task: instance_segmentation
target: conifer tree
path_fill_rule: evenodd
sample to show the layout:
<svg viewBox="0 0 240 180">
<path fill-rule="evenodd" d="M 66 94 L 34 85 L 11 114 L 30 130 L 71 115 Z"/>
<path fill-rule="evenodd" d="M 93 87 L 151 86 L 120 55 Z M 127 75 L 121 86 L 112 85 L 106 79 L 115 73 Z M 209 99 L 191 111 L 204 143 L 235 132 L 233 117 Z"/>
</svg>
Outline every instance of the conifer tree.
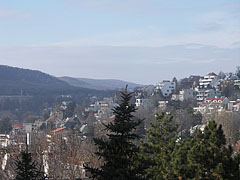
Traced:
<svg viewBox="0 0 240 180">
<path fill-rule="evenodd" d="M 31 153 L 29 153 L 26 151 L 27 152 L 22 152 L 19 159 L 16 162 L 16 180 L 44 180 L 44 173 L 42 172 L 40 167 L 38 167 L 37 163 L 34 161 L 32 159 Z"/>
<path fill-rule="evenodd" d="M 172 125 L 172 116 L 163 113 L 160 115 L 156 114 L 156 123 L 151 123 L 150 127 L 147 131 L 147 140 L 141 143 L 140 148 L 140 152 L 138 158 L 138 165 L 142 171 L 142 177 L 146 179 L 152 180 L 156 180 L 171 179 L 172 174 L 171 169 L 169 164 L 171 159 L 171 154 L 174 149 L 176 140 L 175 133 L 177 127 Z"/>
<path fill-rule="evenodd" d="M 181 139 L 176 145 L 171 155 L 171 161 L 169 164 L 169 166 L 171 166 L 173 177 L 173 179 L 184 180 L 186 180 L 190 178 L 188 177 L 192 177 L 191 166 L 190 168 L 187 160 L 188 154 L 188 153 L 192 146 L 193 140 L 194 139 L 190 137 L 186 137 L 188 138 Z"/>
<path fill-rule="evenodd" d="M 133 114 L 136 110 L 134 105 L 130 104 L 131 94 L 127 92 L 127 87 L 125 91 L 121 93 L 121 104 L 113 109 L 113 112 L 115 116 L 114 120 L 105 126 L 107 133 L 107 139 L 99 138 L 94 139 L 95 144 L 99 150 L 96 153 L 96 155 L 104 160 L 104 164 L 98 168 L 95 168 L 87 166 L 86 168 L 91 174 L 93 179 L 102 180 L 139 180 L 140 178 L 138 177 L 139 171 L 135 168 L 134 164 L 134 160 L 139 149 L 134 142 L 137 140 L 138 136 L 135 132 L 136 127 L 142 122 L 139 120 L 135 120 Z"/>
<path fill-rule="evenodd" d="M 232 156 L 233 151 L 231 147 L 226 148 L 226 141 L 221 124 L 218 128 L 217 125 L 214 121 L 210 121 L 208 125 L 205 127 L 204 132 L 199 131 L 193 141 L 192 146 L 188 152 L 187 162 L 190 168 L 191 173 L 190 179 L 200 180 L 204 179 L 215 180 L 220 180 L 222 179 L 227 180 L 231 180 L 238 179 L 239 164 Z"/>
</svg>

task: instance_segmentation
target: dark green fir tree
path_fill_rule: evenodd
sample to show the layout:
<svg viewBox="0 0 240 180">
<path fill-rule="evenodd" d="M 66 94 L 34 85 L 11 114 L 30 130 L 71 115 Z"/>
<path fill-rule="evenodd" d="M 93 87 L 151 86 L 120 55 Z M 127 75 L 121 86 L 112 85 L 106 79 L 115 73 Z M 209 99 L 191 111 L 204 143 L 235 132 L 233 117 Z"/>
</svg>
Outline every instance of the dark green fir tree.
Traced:
<svg viewBox="0 0 240 180">
<path fill-rule="evenodd" d="M 127 93 L 127 87 L 125 91 L 121 93 L 121 101 L 120 105 L 114 108 L 113 111 L 115 118 L 113 121 L 106 125 L 105 125 L 107 133 L 107 138 L 98 138 L 94 139 L 95 145 L 97 146 L 98 150 L 96 154 L 98 157 L 104 160 L 104 163 L 98 168 L 86 167 L 87 171 L 91 173 L 93 179 L 100 180 L 139 180 L 140 178 L 138 177 L 139 173 L 138 169 L 134 165 L 134 160 L 139 150 L 138 146 L 135 143 L 138 138 L 138 136 L 135 131 L 137 126 L 141 123 L 141 120 L 136 120 L 133 114 L 136 110 L 134 105 L 130 103 L 131 97 L 131 93 Z"/>
<path fill-rule="evenodd" d="M 156 116 L 156 123 L 151 123 L 150 127 L 147 131 L 147 139 L 141 143 L 140 148 L 140 152 L 138 155 L 138 163 L 139 169 L 142 169 L 142 177 L 149 180 L 155 180 L 172 179 L 171 166 L 170 168 L 171 154 L 174 150 L 176 139 L 176 131 L 177 127 L 172 124 L 172 115 L 161 114 Z"/>
<path fill-rule="evenodd" d="M 22 151 L 18 160 L 16 160 L 16 171 L 15 169 L 16 176 L 15 180 L 44 180 L 45 178 L 44 174 L 41 169 L 37 162 L 32 160 L 32 156 L 31 153 L 28 152 L 28 147 L 27 145 L 26 151 L 23 152 Z"/>
<path fill-rule="evenodd" d="M 233 156 L 233 151 L 231 147 L 226 147 L 226 141 L 221 124 L 219 127 L 214 121 L 210 121 L 208 125 L 205 127 L 204 132 L 199 131 L 194 139 L 193 144 L 192 142 L 191 147 L 188 152 L 187 161 L 191 173 L 188 179 L 203 180 L 203 179 L 214 180 L 232 180 L 239 179 L 239 166 L 238 162 Z"/>
<path fill-rule="evenodd" d="M 187 137 L 182 139 L 178 142 L 177 142 L 173 152 L 172 152 L 171 156 L 172 158 L 170 163 L 168 164 L 171 166 L 173 179 L 180 180 L 190 180 L 193 174 L 192 173 L 190 165 L 188 163 L 188 153 L 191 148 L 193 144 L 194 139 L 191 137 Z"/>
</svg>

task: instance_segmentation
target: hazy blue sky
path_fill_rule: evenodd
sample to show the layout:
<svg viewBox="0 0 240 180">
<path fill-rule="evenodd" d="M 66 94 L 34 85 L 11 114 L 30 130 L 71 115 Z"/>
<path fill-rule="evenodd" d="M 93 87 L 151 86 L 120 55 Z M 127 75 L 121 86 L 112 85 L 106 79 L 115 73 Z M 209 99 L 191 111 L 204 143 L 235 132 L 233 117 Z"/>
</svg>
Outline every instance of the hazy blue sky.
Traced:
<svg viewBox="0 0 240 180">
<path fill-rule="evenodd" d="M 175 75 L 178 79 L 192 74 L 203 75 L 212 71 L 217 73 L 221 70 L 226 72 L 235 71 L 235 67 L 240 64 L 240 0 L 41 0 L 37 1 L 29 0 L 0 0 L 0 64 L 40 70 L 58 76 L 66 76 L 96 78 L 110 78 L 126 80 L 144 84 L 155 83 L 164 79 L 171 79 Z"/>
</svg>

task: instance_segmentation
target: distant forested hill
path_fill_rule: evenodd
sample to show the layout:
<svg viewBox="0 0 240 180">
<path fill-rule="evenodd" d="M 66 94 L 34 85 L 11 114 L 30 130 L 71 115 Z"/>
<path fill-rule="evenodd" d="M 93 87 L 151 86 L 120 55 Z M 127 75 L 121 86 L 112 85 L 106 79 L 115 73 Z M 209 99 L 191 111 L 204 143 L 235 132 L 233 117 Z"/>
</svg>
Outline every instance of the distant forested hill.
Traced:
<svg viewBox="0 0 240 180">
<path fill-rule="evenodd" d="M 39 71 L 19 68 L 1 65 L 0 66 L 0 96 L 14 96 L 21 95 L 21 91 L 23 96 L 37 96 L 54 95 L 69 94 L 85 96 L 88 95 L 98 95 L 106 92 L 98 91 L 90 89 L 72 86 L 66 82 L 63 81 L 55 77 L 45 73 Z"/>
<path fill-rule="evenodd" d="M 128 84 L 128 89 L 132 90 L 133 89 L 137 87 L 142 87 L 143 85 L 138 84 L 124 81 L 120 80 L 112 79 L 97 79 L 81 78 L 63 77 L 58 78 L 68 83 L 73 86 L 86 88 L 100 90 L 112 90 L 121 89 L 126 87 L 126 84 Z"/>
<path fill-rule="evenodd" d="M 46 106 L 46 104 L 50 107 L 59 101 L 66 100 L 73 101 L 79 104 L 88 102 L 93 95 L 100 98 L 108 96 L 111 93 L 108 91 L 97 90 L 78 87 L 72 86 L 65 82 L 55 77 L 39 71 L 19 68 L 1 65 L 0 66 L 0 112 L 9 112 L 15 115 L 18 119 L 22 119 L 25 113 L 31 112 L 40 116 Z M 71 95 L 69 96 L 61 96 L 63 95 Z M 71 97 L 66 99 L 65 97 Z"/>
</svg>

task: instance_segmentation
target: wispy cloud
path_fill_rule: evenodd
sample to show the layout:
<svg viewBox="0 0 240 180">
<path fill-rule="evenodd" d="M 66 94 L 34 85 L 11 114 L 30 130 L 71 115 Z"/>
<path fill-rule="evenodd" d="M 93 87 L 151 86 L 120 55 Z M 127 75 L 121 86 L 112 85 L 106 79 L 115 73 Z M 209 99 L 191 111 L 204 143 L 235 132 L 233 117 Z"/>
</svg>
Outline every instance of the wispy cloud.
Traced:
<svg viewBox="0 0 240 180">
<path fill-rule="evenodd" d="M 163 7 L 159 6 L 159 5 L 156 1 L 152 0 L 147 0 L 149 1 L 143 0 L 122 0 L 118 1 L 114 0 L 65 0 L 70 6 L 72 8 L 78 8 L 96 11 L 120 13 L 131 13 L 150 14 L 160 14 L 164 12 L 168 12 Z"/>
<path fill-rule="evenodd" d="M 108 46 L 149 47 L 159 47 L 168 45 L 189 44 L 202 44 L 208 46 L 216 46 L 220 48 L 228 48 L 233 47 L 233 44 L 240 41 L 240 24 L 239 20 L 240 14 L 240 3 L 209 3 L 209 8 L 207 3 L 202 3 L 200 7 L 196 5 L 190 9 L 189 4 L 184 1 L 180 6 L 178 1 L 174 1 L 136 0 L 124 0 L 120 1 L 110 0 L 63 0 L 74 8 L 81 8 L 84 12 L 85 10 L 102 11 L 112 13 L 112 14 L 119 13 L 125 16 L 125 13 L 135 13 L 143 15 L 164 14 L 164 16 L 155 16 L 146 18 L 141 25 L 129 25 L 128 23 L 124 24 L 120 29 L 114 29 L 108 30 L 106 27 L 106 32 L 97 32 L 94 34 L 76 37 L 72 40 L 53 42 L 52 45 L 65 46 Z M 149 19 L 149 23 L 145 22 Z"/>
<path fill-rule="evenodd" d="M 88 36 L 77 38 L 74 40 L 58 42 L 50 43 L 50 45 L 59 46 L 107 46 L 144 47 L 155 47 L 170 46 L 182 44 L 186 44 L 210 46 L 216 46 L 220 48 L 229 48 L 233 47 L 235 43 L 240 41 L 240 31 L 239 31 L 233 27 L 231 29 L 230 27 L 226 29 L 221 27 L 223 25 L 213 24 L 205 25 L 201 27 L 201 31 L 200 29 L 190 33 L 189 32 L 183 33 L 179 35 L 174 35 L 166 36 L 164 32 L 163 32 L 157 28 L 152 28 L 146 27 L 134 29 L 128 29 L 120 31 L 117 31 L 106 33 L 97 34 L 92 36 Z M 197 48 L 196 46 L 191 48 Z"/>
<path fill-rule="evenodd" d="M 240 52 L 240 48 L 220 48 L 212 46 L 208 46 L 192 44 L 186 45 L 155 47 L 122 47 L 100 46 L 96 47 L 62 46 L 42 46 L 10 47 L 0 47 L 0 64 L 4 64 L 21 67 L 40 70 L 58 76 L 62 76 L 67 75 L 77 77 L 104 78 L 113 78 L 127 80 L 144 84 L 155 83 L 163 79 L 170 79 L 174 76 L 179 78 L 195 74 L 203 75 L 208 72 L 215 71 L 216 73 L 221 70 L 224 71 L 233 71 L 238 64 L 239 66 Z M 188 48 L 190 47 L 198 47 L 196 48 Z"/>
<path fill-rule="evenodd" d="M 0 8 L 0 18 L 26 18 L 31 17 L 31 14 L 23 13 L 13 9 Z"/>
</svg>

